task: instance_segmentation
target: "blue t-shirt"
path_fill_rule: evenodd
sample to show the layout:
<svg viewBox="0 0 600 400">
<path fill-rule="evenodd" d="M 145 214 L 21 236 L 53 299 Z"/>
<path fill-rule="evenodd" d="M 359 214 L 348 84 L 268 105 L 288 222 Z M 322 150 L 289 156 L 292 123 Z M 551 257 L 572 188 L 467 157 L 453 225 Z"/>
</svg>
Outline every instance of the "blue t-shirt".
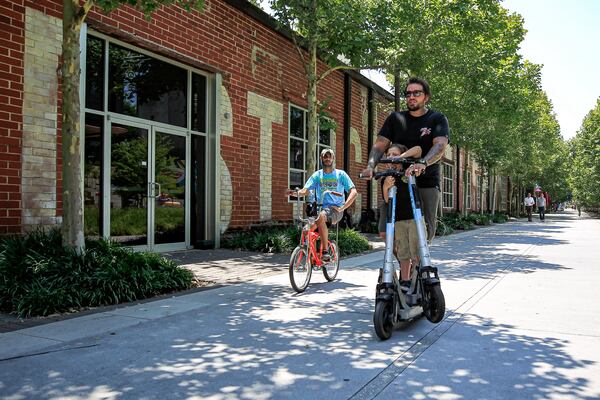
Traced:
<svg viewBox="0 0 600 400">
<path fill-rule="evenodd" d="M 326 173 L 322 170 L 317 171 L 309 178 L 304 187 L 304 189 L 312 190 L 316 189 L 317 201 L 320 201 L 322 192 L 329 190 L 339 192 L 342 196 L 336 196 L 330 193 L 326 193 L 323 199 L 323 208 L 334 206 L 342 206 L 345 202 L 344 192 L 349 192 L 355 185 L 345 171 L 333 169 L 332 173 Z"/>
</svg>

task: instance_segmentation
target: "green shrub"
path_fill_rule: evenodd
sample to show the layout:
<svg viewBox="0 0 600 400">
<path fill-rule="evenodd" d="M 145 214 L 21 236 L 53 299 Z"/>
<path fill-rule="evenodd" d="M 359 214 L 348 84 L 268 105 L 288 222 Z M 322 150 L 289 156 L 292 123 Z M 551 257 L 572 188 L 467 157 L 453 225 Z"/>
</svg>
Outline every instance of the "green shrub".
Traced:
<svg viewBox="0 0 600 400">
<path fill-rule="evenodd" d="M 449 214 L 443 214 L 442 220 L 450 229 L 455 230 L 468 230 L 473 228 L 474 223 L 469 216 L 464 216 L 458 213 L 451 213 Z"/>
<path fill-rule="evenodd" d="M 298 244 L 300 240 L 300 229 L 294 226 L 286 227 L 268 228 L 263 230 L 259 229 L 232 232 L 224 235 L 222 242 L 222 246 L 227 248 L 250 251 L 281 253 L 291 253 Z M 359 253 L 369 249 L 369 244 L 366 238 L 356 231 L 349 229 L 340 229 L 338 242 L 342 256 Z M 330 230 L 330 238 L 335 238 L 335 230 Z"/>
<path fill-rule="evenodd" d="M 436 228 L 436 236 L 445 236 L 453 233 L 454 229 L 447 224 L 445 223 L 443 219 L 439 219 L 437 223 Z"/>
<path fill-rule="evenodd" d="M 62 239 L 57 229 L 47 232 L 37 231 L 23 237 L 16 236 L 0 239 L 0 307 L 3 311 L 14 312 L 21 316 L 46 315 L 80 308 L 114 304 L 146 298 L 160 294 L 191 287 L 193 276 L 191 271 L 179 267 L 172 261 L 153 253 L 141 253 L 104 240 L 86 241 L 86 250 L 81 254 L 68 247 L 62 246 Z"/>
<path fill-rule="evenodd" d="M 341 257 L 353 254 L 361 253 L 370 249 L 369 241 L 362 235 L 358 232 L 353 229 L 340 229 L 339 234 L 338 244 L 340 251 L 340 255 Z"/>
<path fill-rule="evenodd" d="M 505 214 L 501 213 L 495 213 L 492 217 L 493 222 L 496 223 L 504 223 L 508 221 L 509 220 L 509 216 Z"/>
<path fill-rule="evenodd" d="M 491 225 L 492 221 L 491 215 L 487 214 L 471 213 L 473 214 L 469 214 L 466 218 L 475 225 L 482 226 Z"/>
</svg>

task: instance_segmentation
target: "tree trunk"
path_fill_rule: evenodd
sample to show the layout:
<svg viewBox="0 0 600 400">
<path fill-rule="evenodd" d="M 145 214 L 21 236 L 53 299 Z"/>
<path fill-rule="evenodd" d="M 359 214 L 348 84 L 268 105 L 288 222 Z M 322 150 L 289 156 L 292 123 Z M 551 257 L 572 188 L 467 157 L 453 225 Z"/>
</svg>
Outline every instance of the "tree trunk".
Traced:
<svg viewBox="0 0 600 400">
<path fill-rule="evenodd" d="M 491 213 L 491 191 L 492 177 L 491 170 L 488 166 L 487 171 L 487 186 L 486 195 L 487 199 L 486 210 L 489 213 Z"/>
<path fill-rule="evenodd" d="M 62 202 L 63 206 L 62 229 L 63 242 L 67 245 L 73 246 L 80 252 L 84 247 L 83 220 L 82 185 L 80 154 L 80 99 L 79 94 L 80 72 L 80 31 L 83 21 L 80 15 L 80 9 L 78 0 L 63 0 L 63 45 L 62 50 L 63 54 L 62 77 L 62 175 L 63 195 Z"/>
<path fill-rule="evenodd" d="M 317 146 L 318 122 L 317 73 L 317 46 L 316 41 L 311 41 L 309 48 L 309 60 L 308 91 L 307 95 L 308 109 L 308 138 L 306 159 L 307 161 L 307 177 L 317 170 L 316 150 Z"/>
<path fill-rule="evenodd" d="M 402 111 L 401 110 L 401 85 L 400 70 L 401 69 L 397 68 L 394 73 L 394 108 L 396 112 Z"/>
<path fill-rule="evenodd" d="M 467 178 L 468 177 L 469 159 L 469 155 L 466 148 L 464 152 L 463 163 L 464 166 L 463 171 L 463 206 L 462 215 L 466 217 L 469 213 L 469 205 L 467 202 L 467 191 L 469 188 L 470 183 Z"/>
<path fill-rule="evenodd" d="M 483 186 L 484 180 L 483 167 L 481 170 L 481 177 L 478 194 L 479 206 L 480 215 L 484 213 L 483 204 Z"/>
</svg>

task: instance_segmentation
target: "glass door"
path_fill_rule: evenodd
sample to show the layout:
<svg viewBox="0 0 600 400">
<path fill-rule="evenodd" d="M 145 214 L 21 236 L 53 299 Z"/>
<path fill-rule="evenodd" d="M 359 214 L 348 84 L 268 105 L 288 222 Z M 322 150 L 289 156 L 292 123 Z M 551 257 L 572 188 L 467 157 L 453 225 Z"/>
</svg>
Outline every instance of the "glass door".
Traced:
<svg viewBox="0 0 600 400">
<path fill-rule="evenodd" d="M 109 185 L 110 189 L 109 208 L 109 226 L 110 238 L 126 246 L 151 246 L 149 239 L 149 196 L 151 171 L 149 163 L 150 143 L 150 126 L 140 125 L 133 125 L 129 123 L 118 123 L 114 121 L 110 125 L 110 154 Z"/>
<path fill-rule="evenodd" d="M 179 243 L 183 246 L 186 241 L 186 234 L 187 184 L 186 174 L 187 142 L 185 134 L 154 127 L 152 131 L 152 179 L 150 183 L 153 197 L 153 204 L 151 218 L 151 227 L 154 245 L 162 245 Z"/>
<path fill-rule="evenodd" d="M 162 250 L 185 248 L 187 240 L 187 188 L 189 184 L 186 178 L 186 161 L 188 157 L 186 132 L 171 131 L 148 125 L 113 119 L 110 124 L 110 155 L 109 184 L 110 189 L 109 214 L 109 226 L 110 238 L 127 246 L 135 246 L 141 249 Z"/>
</svg>

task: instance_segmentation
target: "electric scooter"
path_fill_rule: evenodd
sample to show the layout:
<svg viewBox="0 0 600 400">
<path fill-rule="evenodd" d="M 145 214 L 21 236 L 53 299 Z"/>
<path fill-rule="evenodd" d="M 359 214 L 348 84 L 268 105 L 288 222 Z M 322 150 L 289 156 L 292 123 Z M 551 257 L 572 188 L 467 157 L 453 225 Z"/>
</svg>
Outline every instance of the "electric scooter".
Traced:
<svg viewBox="0 0 600 400">
<path fill-rule="evenodd" d="M 422 218 L 421 203 L 416 185 L 416 177 L 411 174 L 408 178 L 408 186 L 413 216 L 417 227 L 419 262 L 411 271 L 410 288 L 401 288 L 395 269 L 393 259 L 395 213 L 397 188 L 393 185 L 388 192 L 388 208 L 386 224 L 386 232 L 385 253 L 383 267 L 379 271 L 378 282 L 376 288 L 375 309 L 373 321 L 376 334 L 382 341 L 390 338 L 393 330 L 398 327 L 401 322 L 412 320 L 423 315 L 432 323 L 438 323 L 443 319 L 445 312 L 445 300 L 441 287 L 437 268 L 432 266 L 428 245 L 424 219 Z M 418 159 L 394 157 L 380 160 L 379 164 L 402 164 L 404 168 L 418 162 Z M 385 171 L 374 173 L 374 180 L 392 176 L 398 179 L 404 179 L 405 173 L 391 168 Z"/>
</svg>

